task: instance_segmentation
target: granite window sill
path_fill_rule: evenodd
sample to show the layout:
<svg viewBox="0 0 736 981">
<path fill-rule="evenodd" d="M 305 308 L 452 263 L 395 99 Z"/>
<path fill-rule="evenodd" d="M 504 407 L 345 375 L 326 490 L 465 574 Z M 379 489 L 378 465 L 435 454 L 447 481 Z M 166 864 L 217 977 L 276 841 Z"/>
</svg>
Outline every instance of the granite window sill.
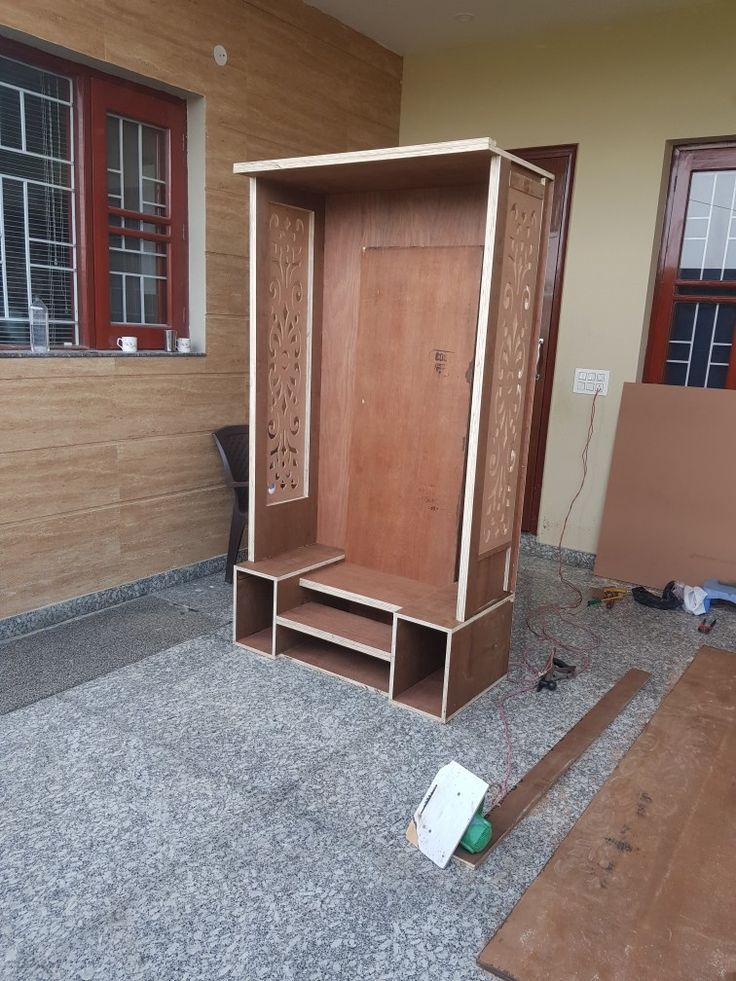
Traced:
<svg viewBox="0 0 736 981">
<path fill-rule="evenodd" d="M 0 358 L 84 358 L 95 357 L 130 358 L 153 357 L 178 358 L 205 357 L 205 352 L 191 352 L 187 353 L 158 350 L 143 350 L 131 353 L 113 350 L 69 349 L 71 350 L 57 350 L 41 353 L 24 350 L 0 350 Z"/>
</svg>

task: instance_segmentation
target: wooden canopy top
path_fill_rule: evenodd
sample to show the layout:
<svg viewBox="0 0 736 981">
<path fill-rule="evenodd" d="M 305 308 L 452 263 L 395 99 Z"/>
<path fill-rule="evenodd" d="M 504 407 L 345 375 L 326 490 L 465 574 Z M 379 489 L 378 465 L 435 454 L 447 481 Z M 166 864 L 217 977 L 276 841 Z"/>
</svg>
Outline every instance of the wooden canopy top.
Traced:
<svg viewBox="0 0 736 981">
<path fill-rule="evenodd" d="M 499 156 L 512 160 L 525 169 L 551 181 L 551 174 L 499 148 L 493 139 L 486 137 L 466 140 L 280 159 L 235 163 L 233 169 L 235 173 L 322 193 L 335 193 L 353 191 L 385 190 L 409 187 L 473 184 L 487 182 L 491 160 Z"/>
</svg>

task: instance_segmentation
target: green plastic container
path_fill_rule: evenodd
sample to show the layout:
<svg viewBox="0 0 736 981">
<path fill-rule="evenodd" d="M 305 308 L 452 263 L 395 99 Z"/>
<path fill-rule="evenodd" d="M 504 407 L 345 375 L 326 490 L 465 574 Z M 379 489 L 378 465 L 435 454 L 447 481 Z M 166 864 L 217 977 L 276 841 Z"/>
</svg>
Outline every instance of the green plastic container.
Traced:
<svg viewBox="0 0 736 981">
<path fill-rule="evenodd" d="M 476 853 L 482 851 L 490 843 L 492 836 L 492 826 L 490 822 L 484 818 L 480 810 L 473 817 L 464 834 L 460 842 L 462 848 L 471 853 Z"/>
</svg>

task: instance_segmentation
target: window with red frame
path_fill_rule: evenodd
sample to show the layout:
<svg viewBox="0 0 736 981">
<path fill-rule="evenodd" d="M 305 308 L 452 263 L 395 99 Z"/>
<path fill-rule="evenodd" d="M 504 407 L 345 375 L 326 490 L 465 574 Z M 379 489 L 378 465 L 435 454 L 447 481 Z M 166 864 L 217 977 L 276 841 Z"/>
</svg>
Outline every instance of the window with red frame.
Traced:
<svg viewBox="0 0 736 981">
<path fill-rule="evenodd" d="M 723 141 L 704 144 L 682 144 L 674 147 L 662 242 L 655 285 L 644 377 L 645 382 L 712 388 L 736 389 L 736 143 Z"/>
<path fill-rule="evenodd" d="M 37 296 L 48 306 L 51 346 L 114 349 L 119 335 L 137 336 L 140 349 L 162 349 L 166 327 L 187 335 L 186 284 L 187 261 L 186 206 L 186 106 L 182 100 L 64 61 L 0 38 L 0 348 L 29 347 L 29 307 Z"/>
</svg>

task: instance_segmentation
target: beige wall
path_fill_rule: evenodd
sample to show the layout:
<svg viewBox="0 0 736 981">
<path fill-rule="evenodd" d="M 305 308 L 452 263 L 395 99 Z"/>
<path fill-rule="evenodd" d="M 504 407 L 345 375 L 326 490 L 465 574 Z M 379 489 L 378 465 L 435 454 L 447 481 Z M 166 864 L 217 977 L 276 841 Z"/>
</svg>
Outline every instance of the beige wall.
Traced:
<svg viewBox="0 0 736 981">
<path fill-rule="evenodd" d="M 193 359 L 0 360 L 0 617 L 219 555 L 226 549 L 230 504 L 210 435 L 218 426 L 247 420 L 246 273 L 246 179 L 231 175 L 236 160 L 392 145 L 398 141 L 401 59 L 296 0 L 0 0 L 0 29 L 39 38 L 68 52 L 205 98 L 206 236 L 206 358 Z M 225 68 L 216 67 L 211 51 L 218 42 L 226 46 L 230 60 Z"/>
<path fill-rule="evenodd" d="M 599 401 L 588 482 L 569 524 L 566 545 L 595 552 L 622 384 L 640 378 L 641 353 L 666 141 L 736 134 L 736 74 L 734 70 L 735 2 L 723 3 L 702 3 L 697 10 L 627 21 L 608 28 L 582 29 L 405 58 L 400 141 L 407 143 L 490 135 L 506 148 L 578 142 L 579 147 L 539 531 L 540 539 L 554 544 L 580 475 L 580 454 L 590 413 L 590 398 L 571 394 L 574 366 L 611 369 L 611 394 Z"/>
</svg>

